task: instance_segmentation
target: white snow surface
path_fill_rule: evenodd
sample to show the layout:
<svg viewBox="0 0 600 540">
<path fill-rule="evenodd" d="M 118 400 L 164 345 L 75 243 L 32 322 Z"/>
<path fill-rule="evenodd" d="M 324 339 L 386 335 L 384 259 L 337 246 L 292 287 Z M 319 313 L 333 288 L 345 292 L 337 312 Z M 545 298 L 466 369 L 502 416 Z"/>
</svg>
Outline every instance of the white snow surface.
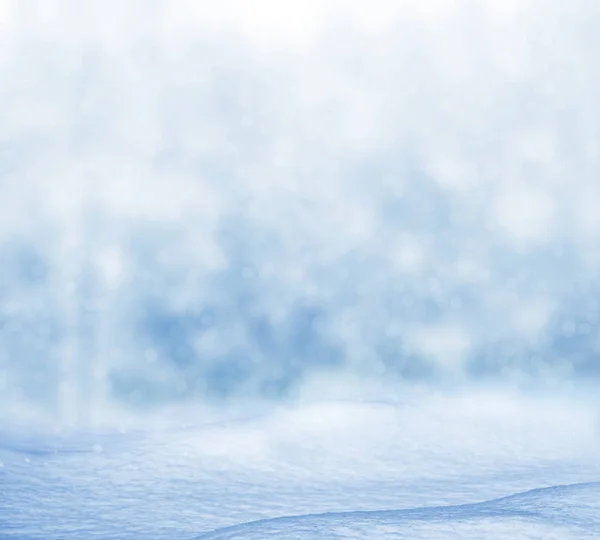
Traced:
<svg viewBox="0 0 600 540">
<path fill-rule="evenodd" d="M 282 538 L 533 538 L 556 539 L 597 538 L 600 533 L 600 466 L 596 408 L 590 401 L 571 397 L 526 396 L 505 392 L 472 392 L 460 394 L 439 394 L 385 402 L 361 401 L 304 401 L 235 419 L 201 422 L 188 426 L 90 434 L 62 433 L 28 438 L 17 430 L 3 433 L 0 455 L 0 539 L 32 539 L 101 538 L 105 539 Z"/>
</svg>

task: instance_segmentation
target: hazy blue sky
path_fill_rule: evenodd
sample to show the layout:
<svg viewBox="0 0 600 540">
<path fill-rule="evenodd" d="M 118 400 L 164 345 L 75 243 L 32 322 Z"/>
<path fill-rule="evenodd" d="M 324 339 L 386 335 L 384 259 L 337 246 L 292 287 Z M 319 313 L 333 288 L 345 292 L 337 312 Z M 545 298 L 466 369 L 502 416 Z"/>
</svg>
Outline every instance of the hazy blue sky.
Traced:
<svg viewBox="0 0 600 540">
<path fill-rule="evenodd" d="M 89 2 L 0 0 L 0 386 L 4 409 L 18 402 L 24 414 L 42 410 L 60 415 L 98 414 L 114 399 L 137 402 L 230 396 L 283 395 L 302 381 L 337 372 L 362 379 L 460 380 L 488 375 L 514 381 L 528 375 L 543 383 L 598 371 L 600 301 L 597 296 L 600 261 L 600 217 L 597 6 L 593 1 L 549 1 L 257 2 Z"/>
</svg>

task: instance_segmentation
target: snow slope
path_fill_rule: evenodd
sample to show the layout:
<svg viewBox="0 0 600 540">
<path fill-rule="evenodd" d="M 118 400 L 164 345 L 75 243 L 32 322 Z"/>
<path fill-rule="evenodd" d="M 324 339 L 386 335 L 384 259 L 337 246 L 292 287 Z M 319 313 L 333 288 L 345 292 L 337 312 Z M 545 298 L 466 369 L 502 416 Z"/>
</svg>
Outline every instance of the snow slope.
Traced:
<svg viewBox="0 0 600 540">
<path fill-rule="evenodd" d="M 543 488 L 481 503 L 452 506 L 432 507 L 404 510 L 329 513 L 262 520 L 221 529 L 202 535 L 198 539 L 248 539 L 285 538 L 372 539 L 401 538 L 438 540 L 452 538 L 471 539 L 498 539 L 502 538 L 525 539 L 576 539 L 597 538 L 600 533 L 600 482 Z"/>
<path fill-rule="evenodd" d="M 450 538 L 459 533 L 465 538 L 503 538 L 509 531 L 514 538 L 586 538 L 598 533 L 598 502 L 600 470 L 594 408 L 587 400 L 529 397 L 489 391 L 451 396 L 421 396 L 397 402 L 338 401 L 298 403 L 243 418 L 200 423 L 186 427 L 85 435 L 72 433 L 35 438 L 5 431 L 0 450 L 0 529 L 6 538 L 57 540 L 75 538 L 131 539 L 254 538 L 394 538 Z M 547 488 L 504 498 L 498 498 L 540 487 Z M 568 483 L 573 486 L 548 487 Z"/>
</svg>

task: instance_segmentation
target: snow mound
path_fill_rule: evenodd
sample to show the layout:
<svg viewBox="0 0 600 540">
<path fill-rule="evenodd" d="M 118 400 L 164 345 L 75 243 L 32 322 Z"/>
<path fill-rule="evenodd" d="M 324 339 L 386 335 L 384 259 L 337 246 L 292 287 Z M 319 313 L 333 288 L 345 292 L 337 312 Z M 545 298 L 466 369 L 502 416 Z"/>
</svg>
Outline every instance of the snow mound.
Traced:
<svg viewBox="0 0 600 540">
<path fill-rule="evenodd" d="M 329 513 L 262 520 L 216 530 L 199 536 L 197 540 L 221 539 L 244 540 L 274 538 L 301 539 L 313 538 L 344 539 L 373 538 L 434 539 L 458 538 L 491 539 L 503 538 L 522 539 L 578 539 L 593 538 L 600 530 L 600 482 L 548 487 L 476 504 L 382 511 Z"/>
</svg>

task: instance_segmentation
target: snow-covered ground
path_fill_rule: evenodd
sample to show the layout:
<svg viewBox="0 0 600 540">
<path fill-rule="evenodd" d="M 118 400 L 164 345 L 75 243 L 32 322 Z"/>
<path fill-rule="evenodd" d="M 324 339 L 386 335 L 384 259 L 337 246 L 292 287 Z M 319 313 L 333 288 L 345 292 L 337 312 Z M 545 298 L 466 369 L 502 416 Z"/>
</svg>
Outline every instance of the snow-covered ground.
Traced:
<svg viewBox="0 0 600 540">
<path fill-rule="evenodd" d="M 286 405 L 277 410 L 242 419 L 124 433 L 46 435 L 43 439 L 6 432 L 0 451 L 1 469 L 0 527 L 4 538 L 53 539 L 72 538 L 140 539 L 245 538 L 456 538 L 562 538 L 594 538 L 600 531 L 600 440 L 597 429 L 597 411 L 589 401 L 572 398 L 526 398 L 513 393 L 489 391 L 479 393 L 419 396 L 401 401 L 382 402 L 341 400 Z"/>
<path fill-rule="evenodd" d="M 285 538 L 320 538 L 341 539 L 345 538 L 384 539 L 388 538 L 433 539 L 465 538 L 472 539 L 497 539 L 504 538 L 527 539 L 573 539 L 596 538 L 600 528 L 600 482 L 553 487 L 516 494 L 512 496 L 479 503 L 456 506 L 441 506 L 402 510 L 328 513 L 262 520 L 210 532 L 199 537 L 207 539 L 227 538 L 248 539 Z"/>
</svg>

